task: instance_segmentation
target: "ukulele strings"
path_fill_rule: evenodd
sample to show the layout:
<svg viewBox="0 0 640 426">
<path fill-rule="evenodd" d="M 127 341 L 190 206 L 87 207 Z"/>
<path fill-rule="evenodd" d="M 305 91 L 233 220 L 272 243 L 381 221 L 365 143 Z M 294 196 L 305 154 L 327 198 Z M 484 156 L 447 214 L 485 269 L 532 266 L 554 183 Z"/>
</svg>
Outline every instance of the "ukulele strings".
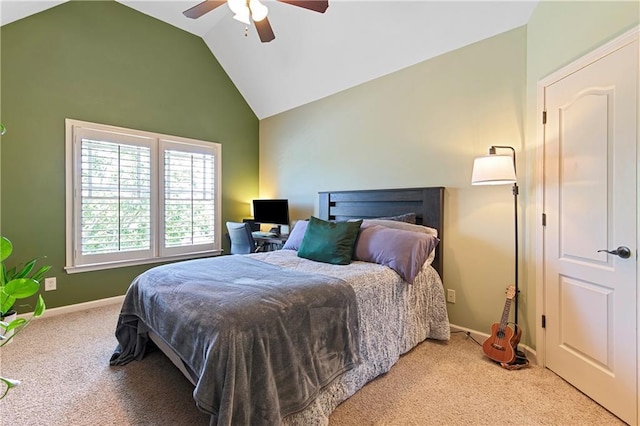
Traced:
<svg viewBox="0 0 640 426">
<path fill-rule="evenodd" d="M 503 315 L 501 321 L 498 326 L 496 343 L 495 344 L 501 349 L 495 348 L 501 351 L 505 351 L 507 347 L 505 343 L 511 344 L 510 343 L 509 339 L 506 339 L 506 332 L 507 324 L 506 317 L 510 309 L 511 299 L 507 297 L 503 311 Z"/>
<path fill-rule="evenodd" d="M 505 346 L 504 344 L 505 330 L 500 325 L 498 328 L 497 335 L 498 339 L 497 340 L 498 345 L 502 348 L 506 347 Z"/>
</svg>

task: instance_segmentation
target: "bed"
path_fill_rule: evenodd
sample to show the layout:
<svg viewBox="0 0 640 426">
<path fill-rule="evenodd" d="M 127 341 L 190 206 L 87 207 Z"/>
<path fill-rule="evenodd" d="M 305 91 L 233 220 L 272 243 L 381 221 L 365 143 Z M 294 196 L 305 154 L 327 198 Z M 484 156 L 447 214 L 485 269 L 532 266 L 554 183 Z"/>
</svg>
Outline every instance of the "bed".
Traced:
<svg viewBox="0 0 640 426">
<path fill-rule="evenodd" d="M 284 250 L 240 256 L 230 256 L 181 262 L 151 269 L 137 277 L 127 293 L 116 331 L 119 344 L 111 360 L 112 365 L 122 365 L 143 358 L 150 341 L 154 342 L 194 385 L 194 398 L 198 407 L 211 415 L 211 424 L 328 424 L 329 415 L 336 407 L 372 379 L 388 371 L 401 355 L 426 339 L 448 340 L 450 333 L 442 284 L 443 212 L 444 187 L 380 190 L 320 192 L 318 218 L 294 228 Z M 311 234 L 322 227 L 354 227 L 357 222 L 357 243 L 352 243 L 354 260 L 339 265 L 318 260 L 311 254 Z M 395 241 L 404 248 L 413 238 L 417 241 L 399 263 L 397 257 L 387 249 L 388 241 Z M 440 244 L 421 243 L 432 239 L 435 231 Z M 396 220 L 409 214 L 411 224 Z M 187 293 L 196 297 L 185 303 Z M 382 240 L 385 245 L 384 250 L 377 248 Z"/>
</svg>

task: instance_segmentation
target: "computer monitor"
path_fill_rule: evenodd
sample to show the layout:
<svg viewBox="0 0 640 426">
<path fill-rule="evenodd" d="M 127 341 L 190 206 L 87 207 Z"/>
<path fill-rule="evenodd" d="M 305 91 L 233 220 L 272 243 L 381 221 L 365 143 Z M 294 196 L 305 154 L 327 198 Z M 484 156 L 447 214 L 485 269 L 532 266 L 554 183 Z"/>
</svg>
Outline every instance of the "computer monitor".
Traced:
<svg viewBox="0 0 640 426">
<path fill-rule="evenodd" d="M 253 205 L 254 221 L 258 223 L 278 225 L 278 230 L 280 225 L 289 225 L 288 199 L 253 199 Z"/>
</svg>

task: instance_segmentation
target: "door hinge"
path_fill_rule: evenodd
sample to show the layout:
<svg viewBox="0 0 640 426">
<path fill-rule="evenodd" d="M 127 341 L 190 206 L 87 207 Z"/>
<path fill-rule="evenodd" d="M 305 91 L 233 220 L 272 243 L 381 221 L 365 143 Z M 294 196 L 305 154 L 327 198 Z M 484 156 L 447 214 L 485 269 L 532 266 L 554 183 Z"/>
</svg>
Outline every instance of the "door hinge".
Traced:
<svg viewBox="0 0 640 426">
<path fill-rule="evenodd" d="M 542 124 L 546 124 L 547 122 L 547 113 L 548 112 L 544 111 L 542 113 Z"/>
<path fill-rule="evenodd" d="M 541 320 L 541 324 L 542 328 L 546 328 L 546 315 L 542 315 Z"/>
<path fill-rule="evenodd" d="M 543 213 L 542 216 L 542 226 L 546 226 L 546 214 Z"/>
</svg>

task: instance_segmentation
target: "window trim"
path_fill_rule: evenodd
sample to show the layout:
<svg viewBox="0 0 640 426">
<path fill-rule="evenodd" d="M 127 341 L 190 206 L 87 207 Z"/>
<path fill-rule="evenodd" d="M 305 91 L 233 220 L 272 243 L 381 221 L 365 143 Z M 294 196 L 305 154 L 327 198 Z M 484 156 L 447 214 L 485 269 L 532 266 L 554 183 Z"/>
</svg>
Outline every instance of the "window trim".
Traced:
<svg viewBox="0 0 640 426">
<path fill-rule="evenodd" d="M 183 260 L 222 254 L 222 239 L 221 170 L 221 144 L 217 143 L 156 133 L 70 119 L 65 119 L 65 228 L 66 252 L 65 269 L 68 274 L 171 261 Z M 79 153 L 80 145 L 75 141 L 78 133 L 88 134 L 94 131 L 109 132 L 122 135 L 126 139 L 148 139 L 151 146 L 152 162 L 152 193 L 151 198 L 152 210 L 151 257 L 110 261 L 94 263 L 75 264 L 76 234 L 81 231 L 78 205 L 82 199 L 79 195 L 80 185 L 76 180 L 80 175 Z M 185 253 L 180 251 L 167 255 L 162 248 L 160 236 L 164 233 L 160 228 L 164 220 L 158 216 L 163 205 L 163 197 L 160 191 L 162 186 L 159 181 L 162 175 L 160 169 L 164 163 L 161 147 L 167 142 L 175 145 L 184 144 L 188 151 L 198 151 L 198 147 L 204 147 L 208 151 L 213 150 L 215 156 L 214 201 L 216 206 L 214 219 L 215 237 L 212 249 L 206 249 L 202 246 L 194 246 L 195 250 Z"/>
</svg>

